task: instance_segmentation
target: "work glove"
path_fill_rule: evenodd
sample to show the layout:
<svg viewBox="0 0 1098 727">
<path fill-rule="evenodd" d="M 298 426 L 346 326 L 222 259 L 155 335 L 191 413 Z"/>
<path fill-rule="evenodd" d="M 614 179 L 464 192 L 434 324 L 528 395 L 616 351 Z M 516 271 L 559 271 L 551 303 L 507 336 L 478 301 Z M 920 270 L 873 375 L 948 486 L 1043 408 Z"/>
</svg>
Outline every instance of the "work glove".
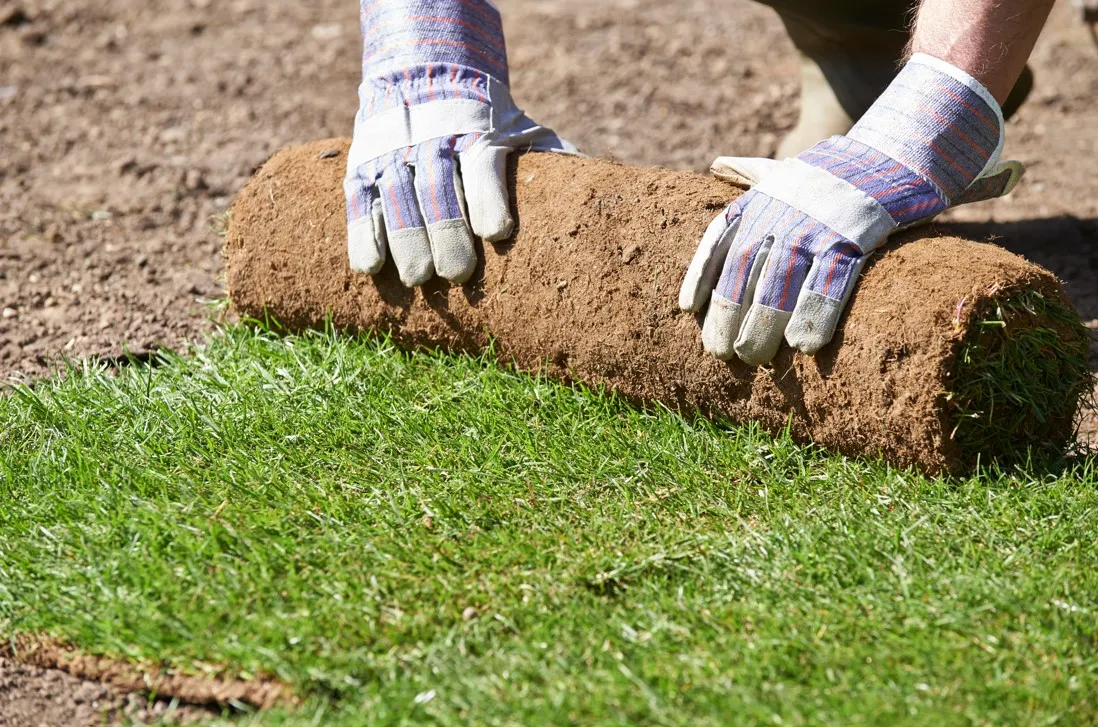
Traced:
<svg viewBox="0 0 1098 727">
<path fill-rule="evenodd" d="M 364 41 L 363 80 L 359 88 L 360 101 L 344 186 L 347 203 L 349 260 L 352 270 L 375 274 L 383 267 L 388 249 L 405 286 L 421 285 L 437 274 L 457 284 L 471 277 L 477 261 L 473 235 L 492 242 L 508 238 L 514 225 L 509 204 L 506 175 L 506 155 L 520 149 L 575 152 L 574 147 L 558 138 L 552 131 L 531 121 L 509 96 L 506 52 L 499 11 L 486 0 L 361 0 L 361 22 Z"/>
<path fill-rule="evenodd" d="M 708 306 L 701 335 L 705 349 L 724 361 L 736 356 L 753 366 L 771 361 L 784 338 L 794 348 L 812 355 L 832 339 L 867 257 L 895 231 L 928 221 L 951 206 L 1004 195 L 1012 190 L 1025 170 L 1019 162 L 998 162 L 1004 142 L 1004 123 L 1000 107 L 984 86 L 962 70 L 933 57 L 918 53 L 846 136 L 835 136 L 788 160 L 719 157 L 712 167 L 716 175 L 751 188 L 710 224 L 689 267 L 680 292 L 680 308 L 697 312 Z"/>
</svg>

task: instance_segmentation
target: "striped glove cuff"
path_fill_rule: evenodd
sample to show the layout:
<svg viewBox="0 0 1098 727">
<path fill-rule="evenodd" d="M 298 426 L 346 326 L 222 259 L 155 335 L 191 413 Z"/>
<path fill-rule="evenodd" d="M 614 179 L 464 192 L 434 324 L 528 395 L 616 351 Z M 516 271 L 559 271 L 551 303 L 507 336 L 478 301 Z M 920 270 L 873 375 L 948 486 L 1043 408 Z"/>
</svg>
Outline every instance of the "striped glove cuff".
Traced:
<svg viewBox="0 0 1098 727">
<path fill-rule="evenodd" d="M 381 76 L 413 68 L 436 64 L 463 67 L 488 74 L 505 85 L 509 84 L 506 49 L 500 14 L 489 0 L 361 0 L 361 23 L 364 42 L 363 61 L 363 78 Z"/>
<path fill-rule="evenodd" d="M 976 180 L 995 170 L 1003 147 L 1004 125 L 1001 109 L 988 90 L 972 76 L 939 59 L 919 53 L 912 58 L 890 86 L 845 137 L 832 137 L 797 157 L 852 184 L 878 202 L 898 226 L 905 227 L 934 216 L 960 201 Z M 1001 188 L 1010 179 L 1010 175 L 995 180 Z"/>
</svg>

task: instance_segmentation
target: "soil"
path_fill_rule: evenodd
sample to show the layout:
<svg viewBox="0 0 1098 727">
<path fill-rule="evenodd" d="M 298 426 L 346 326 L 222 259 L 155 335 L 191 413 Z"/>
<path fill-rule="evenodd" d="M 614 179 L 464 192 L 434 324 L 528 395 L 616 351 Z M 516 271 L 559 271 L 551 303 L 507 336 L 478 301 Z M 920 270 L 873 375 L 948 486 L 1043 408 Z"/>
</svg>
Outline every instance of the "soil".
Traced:
<svg viewBox="0 0 1098 727">
<path fill-rule="evenodd" d="M 306 3 L 257 0 L 106 0 L 69 4 L 62 0 L 8 0 L 0 5 L 0 379 L 13 374 L 40 375 L 59 358 L 141 352 L 200 336 L 211 328 L 208 300 L 223 295 L 218 220 L 255 168 L 284 145 L 349 133 L 356 104 L 360 48 L 355 3 L 341 0 Z M 702 170 L 716 154 L 769 154 L 796 117 L 797 68 L 790 45 L 772 11 L 743 0 L 611 0 L 595 3 L 578 0 L 499 0 L 508 34 L 514 94 L 530 113 L 588 151 L 635 164 Z M 1008 128 L 1008 152 L 1030 165 L 1027 179 L 1010 198 L 954 212 L 967 236 L 990 236 L 1058 274 L 1082 316 L 1098 329 L 1098 180 L 1089 172 L 1098 147 L 1098 54 L 1083 27 L 1073 21 L 1070 1 L 1061 0 L 1032 60 L 1037 88 Z M 1098 417 L 1091 417 L 1088 430 L 1098 442 Z M 1091 357 L 1098 368 L 1098 342 Z"/>
<path fill-rule="evenodd" d="M 204 721 L 211 715 L 208 711 L 166 700 L 153 700 L 106 685 L 99 681 L 75 677 L 61 670 L 43 668 L 0 657 L 0 727 L 91 727 L 106 724 L 135 723 L 139 724 L 159 720 L 168 724 L 192 724 Z"/>
<path fill-rule="evenodd" d="M 248 680 L 212 676 L 206 677 L 170 673 L 153 664 L 133 664 L 81 653 L 50 638 L 17 638 L 17 644 L 0 643 L 0 727 L 62 725 L 75 727 L 122 723 L 193 724 L 207 721 L 224 710 L 244 705 L 260 708 L 295 702 L 289 685 L 265 676 Z"/>
</svg>

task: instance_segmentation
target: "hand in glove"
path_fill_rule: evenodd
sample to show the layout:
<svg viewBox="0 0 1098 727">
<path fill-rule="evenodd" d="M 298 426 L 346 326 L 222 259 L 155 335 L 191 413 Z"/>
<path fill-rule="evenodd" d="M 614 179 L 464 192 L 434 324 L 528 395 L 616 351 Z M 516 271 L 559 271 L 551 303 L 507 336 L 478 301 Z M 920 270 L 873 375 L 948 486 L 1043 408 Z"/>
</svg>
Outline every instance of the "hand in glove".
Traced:
<svg viewBox="0 0 1098 727">
<path fill-rule="evenodd" d="M 509 94 L 506 54 L 499 12 L 488 0 L 361 0 L 361 19 L 364 42 L 363 80 L 359 90 L 360 103 L 344 186 L 348 213 L 348 250 L 351 269 L 372 274 L 379 272 L 389 252 L 405 285 L 422 285 L 436 274 L 458 284 L 470 277 L 477 263 L 473 234 L 491 242 L 508 238 L 513 228 L 506 183 L 506 158 L 511 151 L 525 149 L 576 152 L 546 127 L 538 126 L 516 107 Z"/>
<path fill-rule="evenodd" d="M 725 361 L 735 356 L 752 365 L 772 360 L 783 338 L 793 347 L 812 355 L 831 340 L 867 257 L 895 231 L 926 221 L 952 206 L 1007 194 L 1025 171 L 1019 162 L 1000 162 L 1004 124 L 1001 109 L 986 88 L 968 74 L 939 59 L 919 54 L 911 59 L 892 84 L 846 136 L 834 136 L 792 159 L 780 160 L 719 158 L 712 169 L 718 176 L 754 186 L 711 223 L 691 263 L 680 292 L 680 308 L 699 312 L 709 303 L 701 335 L 706 350 Z"/>
</svg>

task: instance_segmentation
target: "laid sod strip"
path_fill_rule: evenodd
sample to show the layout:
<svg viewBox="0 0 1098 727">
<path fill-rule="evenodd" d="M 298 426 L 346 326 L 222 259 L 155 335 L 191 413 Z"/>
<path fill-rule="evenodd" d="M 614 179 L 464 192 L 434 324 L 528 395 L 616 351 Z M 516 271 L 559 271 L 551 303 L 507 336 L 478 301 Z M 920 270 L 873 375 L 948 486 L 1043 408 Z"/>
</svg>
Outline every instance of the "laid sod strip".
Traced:
<svg viewBox="0 0 1098 727">
<path fill-rule="evenodd" d="M 485 359 L 399 352 L 391 343 L 317 333 L 283 338 L 241 327 L 219 334 L 201 349 L 112 372 L 85 366 L 0 399 L 0 633 L 55 635 L 84 651 L 143 661 L 192 674 L 271 675 L 292 684 L 303 705 L 244 717 L 243 723 L 270 725 L 449 724 L 1089 724 L 1098 719 L 1098 470 L 1085 458 L 1052 473 L 1043 465 L 960 480 L 934 479 L 834 456 L 747 428 L 729 429 L 512 372 Z"/>
<path fill-rule="evenodd" d="M 483 265 L 464 287 L 435 282 L 413 292 L 401 284 L 391 263 L 375 277 L 352 272 L 348 261 L 345 199 L 342 189 L 349 140 L 331 139 L 280 151 L 257 172 L 234 201 L 224 247 L 228 292 L 237 311 L 254 318 L 271 315 L 291 330 L 322 327 L 329 321 L 343 331 L 383 331 L 404 347 L 438 347 L 478 355 L 491 345 L 519 368 L 613 390 L 635 401 L 757 424 L 773 434 L 787 429 L 796 441 L 813 443 L 850 456 L 885 459 L 895 466 L 918 466 L 927 474 L 971 472 L 975 463 L 1000 455 L 1007 462 L 1026 458 L 1031 450 L 1062 451 L 1071 441 L 1080 392 L 1092 390 L 1089 370 L 1076 364 L 1087 355 L 1088 337 L 1054 275 L 998 246 L 942 235 L 927 227 L 903 233 L 871 257 L 833 342 L 812 357 L 783 346 L 771 365 L 761 368 L 717 360 L 702 349 L 699 317 L 678 309 L 679 285 L 707 225 L 741 190 L 704 175 L 550 154 L 523 154 L 513 162 L 517 230 L 511 242 L 483 247 Z M 1011 311 L 1007 330 L 991 336 L 978 335 L 999 306 Z M 1044 313 L 1020 314 L 1030 299 L 1045 301 Z"/>
</svg>

